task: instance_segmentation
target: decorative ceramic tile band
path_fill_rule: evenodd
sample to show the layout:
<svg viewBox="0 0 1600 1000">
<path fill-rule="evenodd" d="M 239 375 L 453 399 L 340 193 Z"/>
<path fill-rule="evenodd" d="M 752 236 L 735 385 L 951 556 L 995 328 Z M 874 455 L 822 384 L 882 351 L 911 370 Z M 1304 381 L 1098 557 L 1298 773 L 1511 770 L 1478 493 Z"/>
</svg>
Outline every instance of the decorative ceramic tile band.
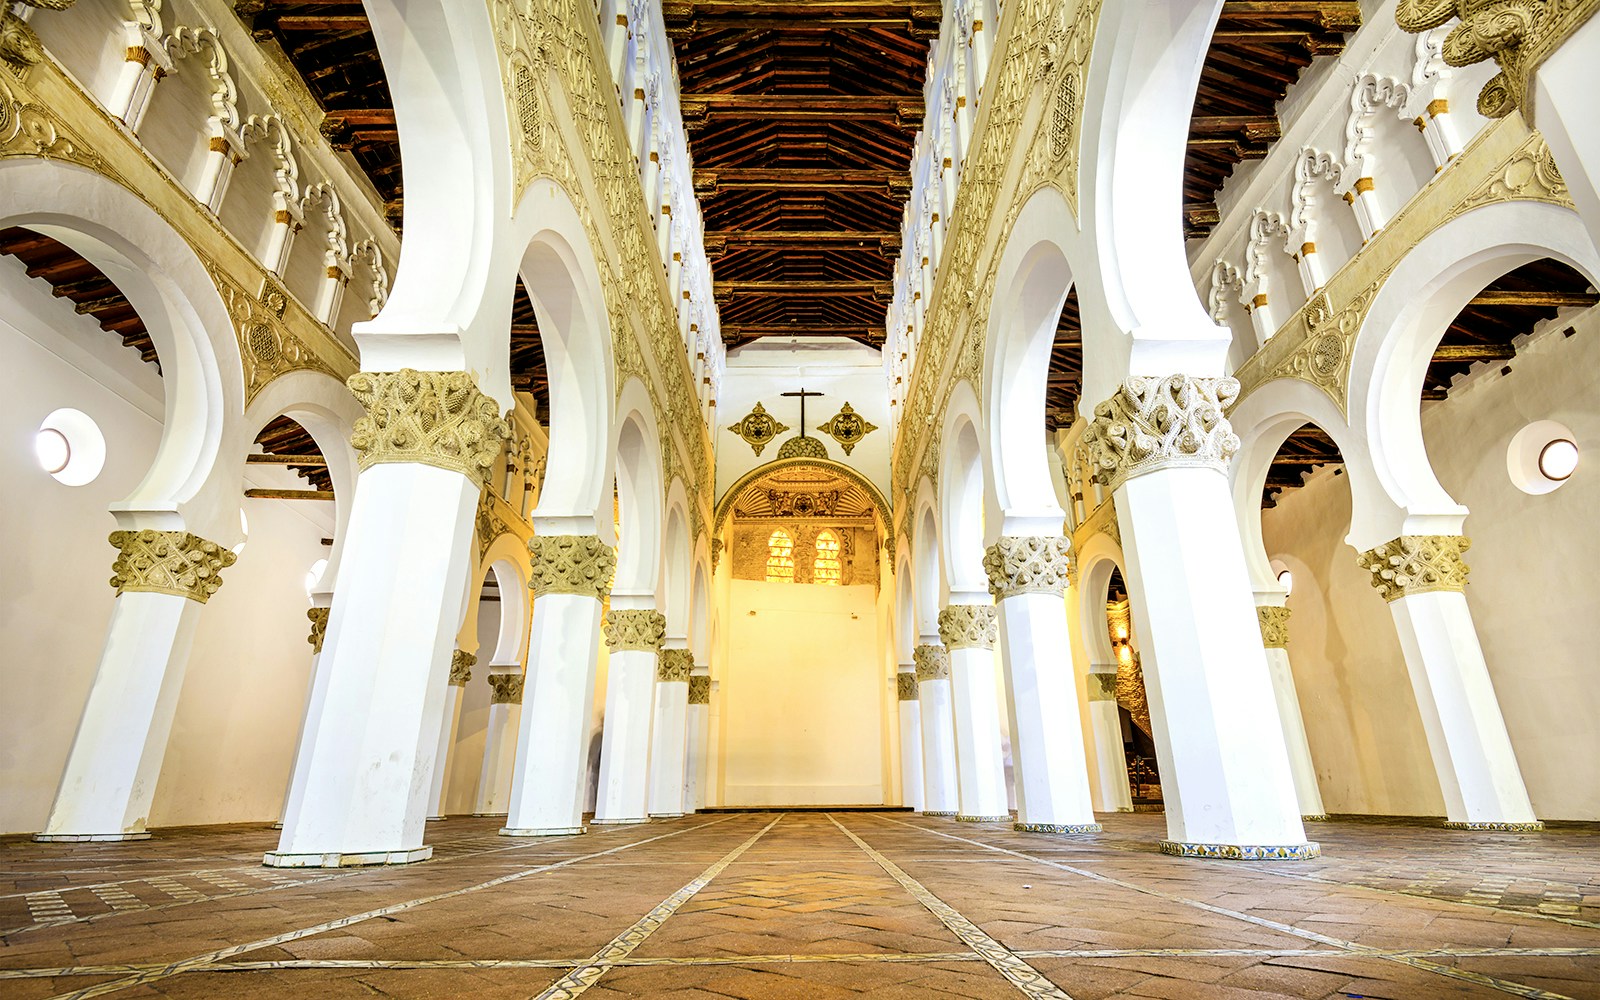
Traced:
<svg viewBox="0 0 1600 1000">
<path fill-rule="evenodd" d="M 956 811 L 925 811 L 920 814 L 927 817 L 952 818 L 956 816 Z"/>
<path fill-rule="evenodd" d="M 1316 814 L 1302 815 L 1302 822 L 1327 822 L 1331 820 L 1328 814 L 1323 813 L 1321 814 Z"/>
<path fill-rule="evenodd" d="M 1307 860 L 1321 856 L 1320 844 L 1316 842 L 1288 845 L 1252 845 L 1210 844 L 1177 842 L 1162 840 L 1159 845 L 1162 853 L 1174 856 L 1235 860 Z"/>
<path fill-rule="evenodd" d="M 1013 829 L 1020 832 L 1051 834 L 1074 834 L 1097 833 L 1104 831 L 1101 823 L 1068 824 L 1032 823 L 1023 823 L 1019 822 L 1013 824 Z"/>
<path fill-rule="evenodd" d="M 1006 814 L 990 816 L 979 816 L 957 815 L 956 818 L 958 822 L 969 823 L 977 823 L 1000 822 L 1008 821 L 1012 819 L 1011 814 Z"/>
<path fill-rule="evenodd" d="M 1524 822 L 1464 822 L 1448 821 L 1443 824 L 1446 829 L 1486 832 L 1502 832 L 1525 833 L 1543 832 L 1546 828 L 1542 821 Z"/>
</svg>

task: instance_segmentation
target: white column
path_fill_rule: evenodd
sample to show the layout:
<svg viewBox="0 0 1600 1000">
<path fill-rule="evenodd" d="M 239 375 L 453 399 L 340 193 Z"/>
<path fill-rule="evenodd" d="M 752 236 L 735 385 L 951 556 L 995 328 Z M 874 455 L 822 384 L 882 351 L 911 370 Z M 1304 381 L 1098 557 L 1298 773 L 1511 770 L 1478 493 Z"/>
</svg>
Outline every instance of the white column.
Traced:
<svg viewBox="0 0 1600 1000">
<path fill-rule="evenodd" d="M 137 132 L 147 109 L 156 83 L 173 69 L 172 59 L 155 33 L 136 22 L 124 22 L 122 26 L 125 47 L 125 58 L 114 90 L 106 105 L 106 110 L 123 121 L 132 131 Z"/>
<path fill-rule="evenodd" d="M 1167 853 L 1200 857 L 1289 859 L 1315 856 L 1320 849 L 1305 839 L 1224 468 L 1240 444 L 1222 413 L 1239 392 L 1236 379 L 1199 379 L 1179 374 L 1162 377 L 1130 377 L 1097 409 L 1083 439 L 1098 480 L 1113 490 L 1136 632 L 1141 636 L 1145 678 L 1163 787 L 1168 838 L 1160 847 Z"/>
<path fill-rule="evenodd" d="M 313 648 L 312 666 L 308 684 L 306 704 L 296 738 L 293 760 L 277 822 L 273 824 L 273 829 L 283 829 L 283 819 L 288 813 L 291 801 L 304 790 L 304 772 L 307 755 L 303 753 L 307 732 L 315 728 L 325 694 L 325 678 L 321 668 L 321 656 L 330 610 L 326 604 L 308 609 L 307 616 L 312 625 L 307 640 Z M 331 600 L 331 593 L 313 594 L 313 600 Z"/>
<path fill-rule="evenodd" d="M 351 441 L 361 453 L 361 468 L 324 647 L 327 690 L 315 729 L 307 733 L 302 753 L 307 755 L 304 795 L 291 803 L 278 849 L 264 857 L 270 867 L 316 867 L 420 861 L 432 855 L 422 842 L 440 717 L 469 564 L 473 514 L 508 429 L 496 402 L 480 393 L 470 373 L 406 371 L 356 374 L 348 383 L 371 415 L 357 422 Z"/>
<path fill-rule="evenodd" d="M 922 812 L 926 815 L 954 817 L 958 811 L 959 799 L 948 651 L 941 645 L 923 642 L 914 651 L 921 725 L 924 791 Z"/>
<path fill-rule="evenodd" d="M 956 769 L 959 801 L 957 820 L 965 822 L 984 822 L 1010 820 L 1002 748 L 995 658 L 996 614 L 992 605 L 952 604 L 942 609 L 939 616 L 940 638 L 949 654 L 952 715 L 954 720 Z"/>
<path fill-rule="evenodd" d="M 709 709 L 710 678 L 704 665 L 696 665 L 696 671 L 688 680 L 686 724 L 688 745 L 685 784 L 685 812 L 694 812 L 706 806 L 710 714 Z"/>
<path fill-rule="evenodd" d="M 507 815 L 517 758 L 516 738 L 519 731 L 524 689 L 524 677 L 519 667 L 511 664 L 509 670 L 488 673 L 487 679 L 491 689 L 491 702 L 482 763 L 473 814 L 482 817 L 495 817 Z"/>
<path fill-rule="evenodd" d="M 1103 811 L 1132 812 L 1133 807 L 1121 721 L 1116 695 L 1117 664 L 1091 664 L 1085 679 L 1092 737 L 1096 751 L 1096 787 L 1100 796 L 1097 806 Z"/>
<path fill-rule="evenodd" d="M 918 685 L 913 664 L 902 664 L 896 675 L 899 721 L 901 780 L 903 805 L 918 811 L 922 811 L 924 796 L 921 720 Z"/>
<path fill-rule="evenodd" d="M 1101 830 L 1094 817 L 1063 595 L 1068 575 L 1068 541 L 1058 536 L 1004 536 L 986 550 L 984 564 L 996 602 L 1002 665 L 1012 741 L 1018 831 L 1047 833 L 1087 833 Z"/>
<path fill-rule="evenodd" d="M 658 660 L 655 689 L 648 811 L 649 817 L 674 818 L 685 814 L 685 771 L 687 747 L 688 681 L 694 665 L 692 655 L 687 648 L 662 649 Z"/>
<path fill-rule="evenodd" d="M 214 116 L 208 122 L 210 133 L 208 141 L 208 148 L 201 175 L 194 193 L 196 200 L 207 207 L 213 214 L 219 213 L 233 173 L 243 157 L 244 144 L 237 132 Z"/>
<path fill-rule="evenodd" d="M 1289 608 L 1275 605 L 1257 605 L 1257 613 L 1297 798 L 1303 821 L 1327 820 L 1297 695 L 1287 649 Z"/>
<path fill-rule="evenodd" d="M 613 608 L 606 616 L 603 629 L 610 653 L 595 819 L 595 824 L 626 824 L 647 822 L 652 718 L 657 661 L 665 627 L 665 617 L 651 608 Z"/>
<path fill-rule="evenodd" d="M 444 820 L 444 801 L 454 760 L 451 753 L 457 738 L 464 687 L 471 679 L 471 668 L 476 662 L 476 655 L 458 649 L 453 653 L 449 681 L 449 685 L 439 727 L 438 747 L 435 755 L 430 800 L 429 821 Z"/>
<path fill-rule="evenodd" d="M 113 531 L 109 541 L 119 549 L 111 585 L 118 591 L 99 664 L 47 823 L 36 841 L 104 841 L 145 839 L 147 822 L 201 607 L 221 585 L 220 571 L 236 561 L 232 551 L 183 530 Z"/>
<path fill-rule="evenodd" d="M 1470 543 L 1463 536 L 1407 534 L 1362 554 L 1357 563 L 1373 574 L 1373 584 L 1390 605 L 1446 807 L 1447 826 L 1466 829 L 1523 831 L 1543 828 L 1533 812 L 1463 592 L 1468 570 L 1460 555 Z"/>
<path fill-rule="evenodd" d="M 550 535 L 531 538 L 533 608 L 529 648 L 529 695 L 520 719 L 516 765 L 506 826 L 500 834 L 522 837 L 584 833 L 583 818 L 589 722 L 593 708 L 602 607 L 615 566 L 615 552 L 593 535 Z"/>
</svg>

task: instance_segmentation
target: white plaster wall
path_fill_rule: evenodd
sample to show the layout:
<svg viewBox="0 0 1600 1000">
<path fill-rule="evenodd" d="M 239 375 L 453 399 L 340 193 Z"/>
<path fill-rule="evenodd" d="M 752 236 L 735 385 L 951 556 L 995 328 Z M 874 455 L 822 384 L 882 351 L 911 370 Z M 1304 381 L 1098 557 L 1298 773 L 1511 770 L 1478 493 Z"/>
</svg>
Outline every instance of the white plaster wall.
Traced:
<svg viewBox="0 0 1600 1000">
<path fill-rule="evenodd" d="M 1593 612 L 1600 599 L 1600 537 L 1594 513 L 1600 506 L 1600 355 L 1600 311 L 1555 323 L 1521 347 L 1506 377 L 1494 365 L 1457 383 L 1448 399 L 1424 407 L 1423 424 L 1428 453 L 1444 488 L 1471 511 L 1464 529 L 1474 542 L 1466 557 L 1472 576 L 1466 593 L 1506 722 L 1536 813 L 1546 819 L 1600 820 L 1600 657 L 1600 617 Z M 1443 807 L 1388 609 L 1354 563 L 1355 552 L 1341 540 L 1349 522 L 1349 491 L 1344 477 L 1322 472 L 1263 515 L 1268 555 L 1283 559 L 1295 573 L 1290 654 L 1322 793 L 1331 812 L 1442 815 Z M 1584 455 L 1569 483 L 1546 496 L 1528 496 L 1512 485 L 1505 467 L 1510 437 L 1528 423 L 1544 418 L 1570 427 Z M 1570 339 L 1561 333 L 1570 323 L 1577 331 Z"/>
</svg>

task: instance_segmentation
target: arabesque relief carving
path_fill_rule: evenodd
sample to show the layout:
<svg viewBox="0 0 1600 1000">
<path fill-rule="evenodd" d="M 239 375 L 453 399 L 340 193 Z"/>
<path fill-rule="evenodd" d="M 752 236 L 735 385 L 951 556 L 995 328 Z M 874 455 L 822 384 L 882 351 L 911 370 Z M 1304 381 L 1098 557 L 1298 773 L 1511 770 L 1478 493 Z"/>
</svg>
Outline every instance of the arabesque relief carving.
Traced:
<svg viewBox="0 0 1600 1000">
<path fill-rule="evenodd" d="M 460 473 L 484 488 L 503 444 L 510 436 L 510 425 L 500 415 L 498 403 L 480 391 L 471 373 L 458 371 L 433 372 L 402 369 L 396 372 L 358 372 L 346 381 L 350 389 L 369 414 L 355 422 L 350 442 L 358 452 L 362 471 L 381 463 L 421 463 Z"/>
<path fill-rule="evenodd" d="M 1003 536 L 985 550 L 983 565 L 988 576 L 990 594 L 998 600 L 1029 593 L 1061 594 L 1068 586 L 1070 545 L 1064 536 Z"/>
<path fill-rule="evenodd" d="M 952 650 L 972 648 L 993 649 L 997 639 L 997 615 L 994 607 L 990 605 L 952 604 L 940 610 L 938 624 L 941 641 L 946 649 Z"/>
<path fill-rule="evenodd" d="M 471 669 L 477 662 L 477 656 L 472 653 L 458 649 L 453 651 L 448 683 L 453 686 L 463 686 L 471 680 Z M 507 675 L 495 674 L 490 674 L 491 680 L 495 677 Z"/>
<path fill-rule="evenodd" d="M 659 655 L 657 666 L 657 680 L 663 682 L 689 682 L 694 664 L 692 652 L 687 649 L 678 648 L 674 649 L 662 649 Z"/>
<path fill-rule="evenodd" d="M 1239 392 L 1239 383 L 1233 378 L 1198 378 L 1177 374 L 1163 377 L 1131 377 L 1125 380 L 1111 398 L 1095 406 L 1095 416 L 1083 434 L 1083 443 L 1091 461 L 1096 481 L 1113 491 L 1127 479 L 1170 467 L 1202 467 L 1222 472 L 1241 444 L 1223 412 Z"/>
<path fill-rule="evenodd" d="M 1286 648 L 1289 634 L 1288 625 L 1291 612 L 1289 608 L 1281 606 L 1257 605 L 1258 620 L 1264 648 Z"/>
<path fill-rule="evenodd" d="M 919 644 L 914 648 L 913 655 L 915 667 L 915 676 L 918 682 L 949 679 L 949 662 L 947 650 L 942 646 L 930 644 Z"/>
<path fill-rule="evenodd" d="M 710 685 L 711 678 L 707 675 L 691 675 L 688 680 L 688 705 L 709 705 Z"/>
<path fill-rule="evenodd" d="M 331 609 L 327 607 L 311 607 L 306 613 L 311 625 L 307 640 L 308 644 L 312 645 L 314 656 L 322 652 Z"/>
<path fill-rule="evenodd" d="M 1387 602 L 1416 594 L 1441 591 L 1462 592 L 1467 584 L 1469 570 L 1461 556 L 1471 545 L 1468 537 L 1456 535 L 1403 535 L 1358 555 L 1356 564 L 1372 574 L 1372 585 Z"/>
<path fill-rule="evenodd" d="M 602 623 L 602 631 L 609 650 L 614 653 L 621 651 L 641 651 L 654 652 L 659 651 L 665 636 L 665 617 L 659 612 L 647 609 L 613 609 L 605 614 Z"/>
<path fill-rule="evenodd" d="M 525 681 L 524 675 L 520 673 L 488 673 L 487 680 L 491 689 L 490 704 L 521 704 Z"/>
<path fill-rule="evenodd" d="M 120 551 L 114 562 L 110 584 L 119 594 L 135 592 L 159 593 L 183 597 L 205 604 L 222 585 L 221 571 L 236 562 L 235 553 L 216 543 L 185 531 L 145 529 L 136 531 L 122 530 L 110 532 L 109 542 Z"/>
<path fill-rule="evenodd" d="M 616 551 L 593 535 L 554 535 L 532 537 L 527 543 L 532 558 L 530 588 L 536 598 L 552 594 L 568 594 L 603 599 L 609 594 L 616 564 Z"/>
<path fill-rule="evenodd" d="M 917 701 L 919 696 L 917 675 L 913 672 L 898 672 L 896 676 L 897 700 L 902 702 L 911 701 Z"/>
</svg>

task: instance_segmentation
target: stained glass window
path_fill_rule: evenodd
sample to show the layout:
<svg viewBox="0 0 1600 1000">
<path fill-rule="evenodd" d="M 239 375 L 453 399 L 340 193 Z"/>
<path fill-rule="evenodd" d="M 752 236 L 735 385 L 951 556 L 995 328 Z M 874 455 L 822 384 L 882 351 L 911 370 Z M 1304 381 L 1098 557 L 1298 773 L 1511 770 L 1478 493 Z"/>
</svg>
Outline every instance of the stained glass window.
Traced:
<svg viewBox="0 0 1600 1000">
<path fill-rule="evenodd" d="M 819 584 L 840 585 L 842 581 L 840 553 L 841 547 L 839 537 L 829 530 L 824 530 L 818 534 L 816 542 L 816 554 L 813 567 L 813 582 Z"/>
<path fill-rule="evenodd" d="M 795 569 L 793 554 L 793 539 L 784 529 L 778 528 L 769 538 L 769 554 L 767 562 L 766 577 L 767 582 L 793 582 Z"/>
</svg>

